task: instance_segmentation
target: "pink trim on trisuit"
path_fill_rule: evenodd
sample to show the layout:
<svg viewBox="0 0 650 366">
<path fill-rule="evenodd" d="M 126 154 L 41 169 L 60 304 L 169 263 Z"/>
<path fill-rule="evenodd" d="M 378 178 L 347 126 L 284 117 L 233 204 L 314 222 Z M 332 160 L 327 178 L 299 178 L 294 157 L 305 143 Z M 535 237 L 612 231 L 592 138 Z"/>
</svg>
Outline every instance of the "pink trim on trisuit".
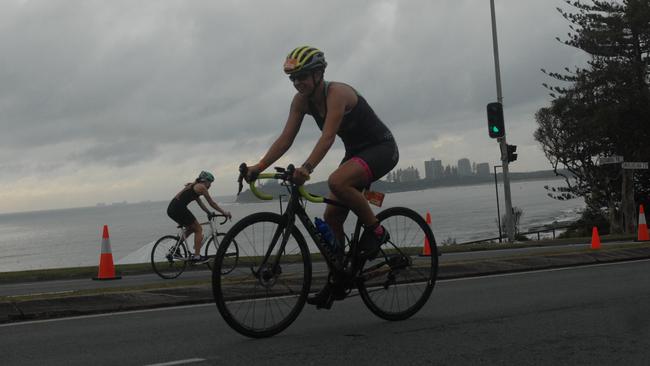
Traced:
<svg viewBox="0 0 650 366">
<path fill-rule="evenodd" d="M 367 178 L 369 183 L 373 181 L 373 174 L 369 166 L 362 158 L 355 156 L 350 159 L 350 160 L 358 163 L 365 170 Z"/>
</svg>

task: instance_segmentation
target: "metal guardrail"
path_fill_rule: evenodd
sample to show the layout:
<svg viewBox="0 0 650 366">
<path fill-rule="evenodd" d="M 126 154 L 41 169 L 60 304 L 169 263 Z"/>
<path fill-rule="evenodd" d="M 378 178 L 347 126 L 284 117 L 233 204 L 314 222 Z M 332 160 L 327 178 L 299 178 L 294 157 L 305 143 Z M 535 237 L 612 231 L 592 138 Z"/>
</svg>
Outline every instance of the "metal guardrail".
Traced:
<svg viewBox="0 0 650 366">
<path fill-rule="evenodd" d="M 525 236 L 537 234 L 537 240 L 541 239 L 540 233 L 552 232 L 552 238 L 555 239 L 556 237 L 556 230 L 560 230 L 567 229 L 571 227 L 571 225 L 566 225 L 564 226 L 556 226 L 543 229 L 539 230 L 535 230 L 521 233 L 517 233 L 517 235 L 523 235 Z M 501 239 L 507 239 L 506 235 L 500 237 L 496 237 L 476 240 L 467 242 L 459 243 L 456 245 L 464 245 L 473 244 L 491 241 L 497 241 L 501 242 Z"/>
<path fill-rule="evenodd" d="M 523 233 L 518 234 L 521 235 L 526 235 L 537 234 L 537 240 L 540 240 L 540 233 L 548 232 L 552 232 L 552 238 L 555 239 L 556 237 L 556 230 L 568 229 L 569 228 L 573 226 L 571 225 L 567 225 L 563 226 L 557 226 L 541 230 L 531 231 Z"/>
</svg>

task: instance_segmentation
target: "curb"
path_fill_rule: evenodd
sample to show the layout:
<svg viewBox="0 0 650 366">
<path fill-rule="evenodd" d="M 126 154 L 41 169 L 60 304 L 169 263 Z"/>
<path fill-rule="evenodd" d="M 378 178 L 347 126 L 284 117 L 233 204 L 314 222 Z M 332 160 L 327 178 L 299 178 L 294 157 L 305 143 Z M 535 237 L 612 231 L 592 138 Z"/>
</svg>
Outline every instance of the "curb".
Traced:
<svg viewBox="0 0 650 366">
<path fill-rule="evenodd" d="M 595 251 L 587 253 L 574 254 L 554 254 L 535 256 L 528 256 L 516 258 L 511 258 L 495 259 L 491 260 L 441 265 L 438 275 L 439 280 L 492 275 L 558 268 L 562 268 L 597 264 L 646 259 L 650 259 L 650 248 L 635 248 L 633 249 L 620 249 L 604 251 Z"/>
<path fill-rule="evenodd" d="M 24 321 L 106 313 L 208 303 L 213 302 L 211 285 L 200 285 L 198 286 L 91 295 L 63 297 L 59 298 L 0 303 L 0 324 Z M 506 257 L 499 259 L 444 264 L 439 267 L 438 280 L 494 275 L 557 268 L 562 268 L 604 263 L 638 260 L 650 258 L 650 248 L 634 248 L 632 249 L 620 249 L 573 254 L 556 254 L 516 257 Z"/>
</svg>

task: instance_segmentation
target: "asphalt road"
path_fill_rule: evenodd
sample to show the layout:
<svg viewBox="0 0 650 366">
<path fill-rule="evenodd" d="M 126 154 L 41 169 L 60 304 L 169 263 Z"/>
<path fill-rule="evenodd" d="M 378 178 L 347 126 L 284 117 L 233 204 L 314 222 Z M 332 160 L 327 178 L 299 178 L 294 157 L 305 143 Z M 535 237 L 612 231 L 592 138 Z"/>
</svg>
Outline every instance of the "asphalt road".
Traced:
<svg viewBox="0 0 650 366">
<path fill-rule="evenodd" d="M 328 312 L 307 306 L 296 322 L 281 334 L 269 339 L 250 340 L 232 331 L 219 316 L 213 304 L 32 322 L 0 324 L 0 350 L 3 365 L 185 365 L 552 365 L 647 365 L 650 358 L 650 260 L 629 262 L 443 281 L 438 283 L 431 299 L 421 312 L 403 322 L 388 322 L 378 319 L 368 311 L 357 296 L 338 303 Z"/>
<path fill-rule="evenodd" d="M 210 275 L 206 266 L 202 265 L 207 270 L 187 271 L 181 274 L 177 280 L 165 280 L 153 273 L 148 274 L 123 276 L 122 279 L 111 281 L 93 281 L 89 279 L 81 279 L 61 280 L 0 284 L 0 296 L 15 296 L 33 294 L 56 293 L 62 293 L 69 291 L 120 287 L 137 286 L 181 280 L 202 279 L 209 279 Z M 565 245 L 495 250 L 490 250 L 470 252 L 448 253 L 440 257 L 440 264 L 452 262 L 493 258 L 520 255 L 532 255 L 557 251 L 570 251 L 588 247 L 588 244 L 570 244 Z M 611 243 L 603 243 L 603 247 L 614 247 L 623 243 L 613 242 Z M 318 263 L 314 263 L 314 271 L 318 271 Z"/>
</svg>

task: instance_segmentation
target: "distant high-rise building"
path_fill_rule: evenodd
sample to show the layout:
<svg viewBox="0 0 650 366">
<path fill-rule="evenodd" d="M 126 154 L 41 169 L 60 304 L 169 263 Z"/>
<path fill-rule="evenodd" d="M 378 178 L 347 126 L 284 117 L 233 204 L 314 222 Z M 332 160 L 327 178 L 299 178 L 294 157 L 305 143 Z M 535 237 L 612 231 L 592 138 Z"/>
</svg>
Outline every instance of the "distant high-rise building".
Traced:
<svg viewBox="0 0 650 366">
<path fill-rule="evenodd" d="M 436 160 L 433 158 L 430 160 L 424 162 L 425 166 L 425 180 L 434 180 L 442 178 L 444 169 L 443 168 L 441 160 Z"/>
<path fill-rule="evenodd" d="M 489 163 L 478 163 L 480 164 L 476 164 L 476 175 L 479 176 L 489 176 L 490 174 L 490 170 Z"/>
<path fill-rule="evenodd" d="M 472 174 L 472 170 L 470 161 L 466 158 L 461 158 L 463 159 L 458 160 L 458 172 L 459 176 L 471 176 Z"/>
<path fill-rule="evenodd" d="M 425 180 L 433 180 L 433 159 L 425 161 L 424 160 L 425 176 Z"/>
</svg>

